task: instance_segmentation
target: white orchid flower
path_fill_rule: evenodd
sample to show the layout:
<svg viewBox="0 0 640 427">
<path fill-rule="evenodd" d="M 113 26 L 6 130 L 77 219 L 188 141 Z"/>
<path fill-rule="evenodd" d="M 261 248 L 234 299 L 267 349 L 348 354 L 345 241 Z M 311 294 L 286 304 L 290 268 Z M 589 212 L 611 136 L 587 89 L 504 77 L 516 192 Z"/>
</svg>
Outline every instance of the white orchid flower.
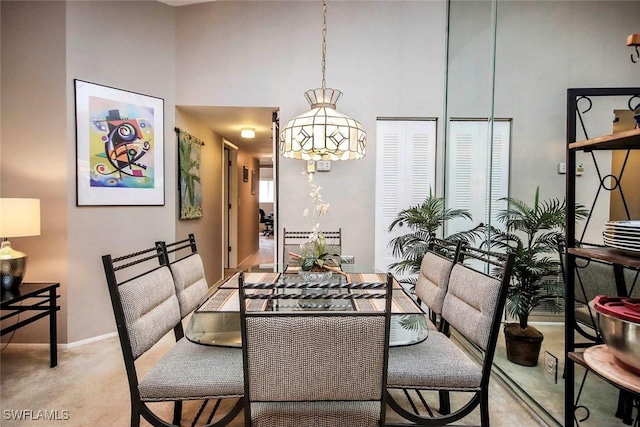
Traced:
<svg viewBox="0 0 640 427">
<path fill-rule="evenodd" d="M 320 215 L 324 215 L 328 213 L 329 211 L 330 204 L 328 203 L 323 203 L 318 207 L 319 209 L 319 213 Z"/>
</svg>

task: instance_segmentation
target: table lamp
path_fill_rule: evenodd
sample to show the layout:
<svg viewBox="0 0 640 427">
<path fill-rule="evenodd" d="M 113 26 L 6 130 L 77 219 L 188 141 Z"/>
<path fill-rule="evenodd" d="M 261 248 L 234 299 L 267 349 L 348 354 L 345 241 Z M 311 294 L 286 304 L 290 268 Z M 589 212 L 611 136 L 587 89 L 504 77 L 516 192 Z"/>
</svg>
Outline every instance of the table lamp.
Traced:
<svg viewBox="0 0 640 427">
<path fill-rule="evenodd" d="M 26 268 L 27 254 L 13 249 L 8 238 L 13 237 L 23 237 L 40 235 L 40 199 L 13 198 L 0 198 L 0 236 L 2 239 L 0 250 L 0 277 L 2 290 L 8 290 L 13 291 L 17 289 L 21 283 L 26 272 Z"/>
</svg>

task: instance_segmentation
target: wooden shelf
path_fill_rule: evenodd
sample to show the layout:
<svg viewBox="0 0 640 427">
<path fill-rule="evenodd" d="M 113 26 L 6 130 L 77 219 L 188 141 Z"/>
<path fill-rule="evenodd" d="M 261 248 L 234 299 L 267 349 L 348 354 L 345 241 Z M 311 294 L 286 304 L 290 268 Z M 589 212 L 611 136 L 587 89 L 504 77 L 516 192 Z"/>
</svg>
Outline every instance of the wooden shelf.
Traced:
<svg viewBox="0 0 640 427">
<path fill-rule="evenodd" d="M 574 142 L 569 144 L 569 149 L 586 151 L 599 150 L 630 149 L 640 149 L 640 129 L 635 129 L 629 131 L 619 132 L 612 134 L 581 141 Z"/>
<path fill-rule="evenodd" d="M 640 269 L 640 252 L 635 256 L 630 256 L 629 252 L 609 247 L 598 247 L 596 248 L 568 248 L 568 253 L 583 258 L 591 258 L 616 264 L 635 269 Z"/>
</svg>

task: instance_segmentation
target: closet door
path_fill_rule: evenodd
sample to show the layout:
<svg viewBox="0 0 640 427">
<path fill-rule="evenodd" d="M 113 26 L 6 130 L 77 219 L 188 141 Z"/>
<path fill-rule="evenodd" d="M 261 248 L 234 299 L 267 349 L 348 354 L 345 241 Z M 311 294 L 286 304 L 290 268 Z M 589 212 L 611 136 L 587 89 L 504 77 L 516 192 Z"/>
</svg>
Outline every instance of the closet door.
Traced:
<svg viewBox="0 0 640 427">
<path fill-rule="evenodd" d="M 471 213 L 473 220 L 459 219 L 448 221 L 446 234 L 467 230 L 480 223 L 490 224 L 495 227 L 503 229 L 503 225 L 496 220 L 498 212 L 507 207 L 506 202 L 498 200 L 509 195 L 509 156 L 511 125 L 511 120 L 494 120 L 493 139 L 489 144 L 491 137 L 488 120 L 454 119 L 449 124 L 450 136 L 447 151 L 447 168 L 446 195 L 448 208 L 466 209 Z"/>
<path fill-rule="evenodd" d="M 393 256 L 389 242 L 395 237 L 405 234 L 411 231 L 406 227 L 396 227 L 392 233 L 388 232 L 388 227 L 402 209 L 421 204 L 432 190 L 435 195 L 436 119 L 382 119 L 378 118 L 376 130 L 376 187 L 375 210 L 375 268 L 382 271 L 389 271 L 389 264 L 401 260 Z"/>
</svg>

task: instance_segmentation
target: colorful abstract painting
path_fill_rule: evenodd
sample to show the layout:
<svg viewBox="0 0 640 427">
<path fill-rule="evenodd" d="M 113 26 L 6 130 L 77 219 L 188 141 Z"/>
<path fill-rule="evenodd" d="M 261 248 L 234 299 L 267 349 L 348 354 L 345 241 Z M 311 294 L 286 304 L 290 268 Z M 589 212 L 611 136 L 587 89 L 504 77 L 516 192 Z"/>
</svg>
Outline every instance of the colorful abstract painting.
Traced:
<svg viewBox="0 0 640 427">
<path fill-rule="evenodd" d="M 203 216 L 202 205 L 202 192 L 200 174 L 201 158 L 202 146 L 204 146 L 204 142 L 184 131 L 176 129 L 178 135 L 179 155 L 180 189 L 180 219 L 184 220 L 201 218 Z"/>
<path fill-rule="evenodd" d="M 89 97 L 89 106 L 91 119 L 90 134 L 90 187 L 101 187 L 154 188 L 154 161 L 153 154 L 154 146 L 153 109 L 138 105 L 119 103 L 111 100 L 95 97 Z"/>
<path fill-rule="evenodd" d="M 76 80 L 76 118 L 78 166 L 77 178 L 78 190 L 77 205 L 164 205 L 163 152 L 163 99 Z"/>
</svg>

